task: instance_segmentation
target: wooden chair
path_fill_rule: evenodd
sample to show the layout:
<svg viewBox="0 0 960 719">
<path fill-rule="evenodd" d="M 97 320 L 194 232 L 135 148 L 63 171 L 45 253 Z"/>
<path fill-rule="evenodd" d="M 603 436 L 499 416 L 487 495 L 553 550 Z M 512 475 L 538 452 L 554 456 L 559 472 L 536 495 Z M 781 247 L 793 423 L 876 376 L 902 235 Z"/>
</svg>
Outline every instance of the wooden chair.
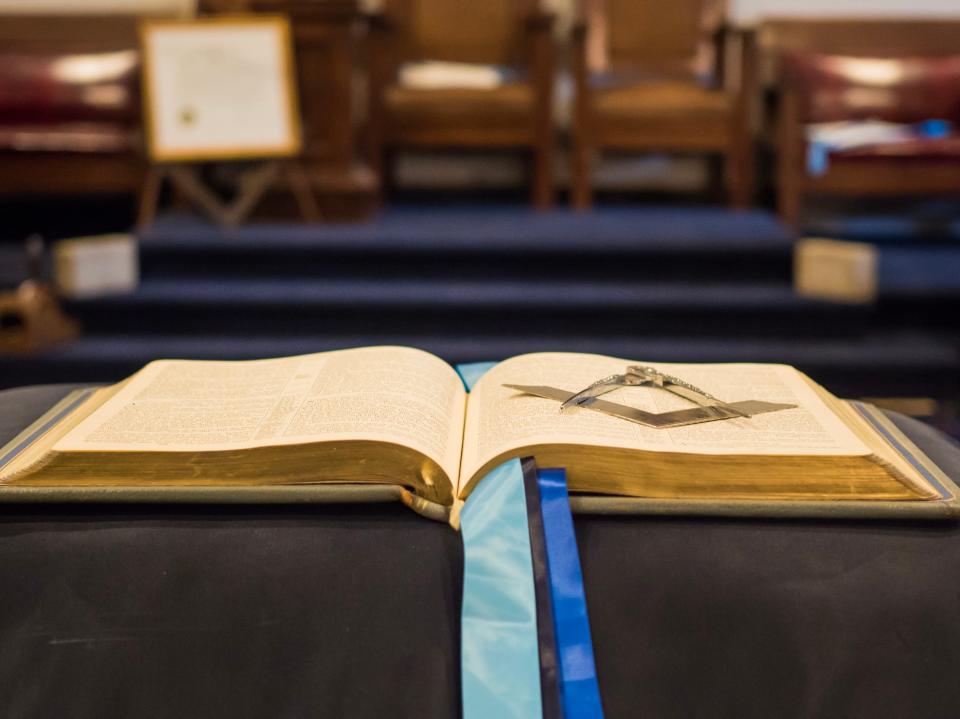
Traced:
<svg viewBox="0 0 960 719">
<path fill-rule="evenodd" d="M 771 73 L 778 89 L 777 154 L 778 211 L 784 220 L 793 225 L 800 220 L 804 198 L 811 195 L 870 196 L 960 194 L 960 89 L 960 23 L 937 21 L 898 21 L 806 20 L 769 22 L 760 29 L 760 44 L 772 61 Z M 953 121 L 953 135 L 942 139 L 884 145 L 829 152 L 826 171 L 816 175 L 808 171 L 806 126 L 811 123 L 871 119 L 910 123 L 935 118 Z"/>
<path fill-rule="evenodd" d="M 369 120 L 370 161 L 383 186 L 390 183 L 392 152 L 399 147 L 431 148 L 450 147 L 493 148 L 518 148 L 528 150 L 532 159 L 532 201 L 537 208 L 547 208 L 553 203 L 553 137 L 551 110 L 554 64 L 551 30 L 553 17 L 541 11 L 537 0 L 386 0 L 383 12 L 371 18 L 371 38 Z M 492 89 L 455 88 L 425 89 L 406 87 L 397 82 L 397 72 L 403 63 L 432 60 L 496 65 L 512 69 L 517 78 Z"/>
<path fill-rule="evenodd" d="M 573 206 L 582 210 L 592 203 L 591 166 L 595 153 L 610 150 L 710 153 L 725 160 L 730 205 L 745 208 L 751 200 L 753 163 L 748 102 L 753 83 L 753 57 L 747 35 L 739 35 L 739 78 L 735 88 L 725 81 L 726 38 L 723 0 L 677 0 L 668 4 L 658 0 L 579 0 L 578 19 L 573 32 L 574 70 L 576 93 L 573 115 L 571 183 Z"/>
</svg>

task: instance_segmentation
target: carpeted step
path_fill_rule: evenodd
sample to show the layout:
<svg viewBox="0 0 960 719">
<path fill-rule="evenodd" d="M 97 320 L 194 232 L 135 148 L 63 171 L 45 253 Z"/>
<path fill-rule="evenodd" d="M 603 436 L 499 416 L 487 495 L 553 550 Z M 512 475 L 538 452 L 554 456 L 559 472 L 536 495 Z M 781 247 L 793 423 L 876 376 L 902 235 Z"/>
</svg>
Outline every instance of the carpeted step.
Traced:
<svg viewBox="0 0 960 719">
<path fill-rule="evenodd" d="M 134 294 L 68 303 L 67 310 L 82 321 L 87 332 L 119 334 L 262 334 L 387 331 L 397 330 L 441 333 L 500 333 L 506 315 L 516 327 L 538 335 L 552 330 L 560 334 L 569 326 L 584 334 L 644 332 L 671 335 L 695 334 L 704 330 L 737 334 L 837 335 L 854 331 L 870 321 L 871 308 L 860 306 L 839 307 L 796 297 L 789 286 L 775 283 L 723 284 L 567 280 L 560 282 L 534 282 L 513 279 L 451 280 L 412 278 L 388 281 L 365 278 L 327 280 L 146 280 Z"/>
<path fill-rule="evenodd" d="M 155 358 L 246 359 L 292 355 L 350 347 L 384 344 L 406 344 L 421 347 L 453 363 L 503 358 L 524 352 L 547 351 L 593 352 L 650 361 L 707 362 L 782 362 L 797 366 L 835 392 L 848 396 L 887 396 L 920 395 L 957 398 L 960 390 L 956 368 L 960 362 L 958 341 L 917 333 L 878 334 L 859 338 L 801 342 L 711 337 L 677 339 L 637 335 L 586 337 L 575 332 L 553 336 L 504 333 L 498 336 L 476 337 L 403 334 L 347 335 L 305 335 L 297 337 L 231 337 L 133 336 L 129 337 L 89 336 L 60 349 L 29 358 L 0 357 L 0 386 L 11 387 L 23 384 L 68 381 L 115 381 Z"/>
<path fill-rule="evenodd" d="M 878 290 L 881 296 L 891 300 L 960 299 L 960 242 L 954 247 L 926 246 L 880 246 L 878 250 L 877 271 Z"/>
<path fill-rule="evenodd" d="M 957 305 L 960 300 L 960 242 L 955 246 L 926 244 L 900 245 L 815 239 L 799 240 L 796 251 L 795 279 L 799 286 L 822 286 L 825 279 L 831 291 L 847 294 L 852 300 L 859 300 L 869 290 L 890 309 L 901 307 L 910 308 L 927 302 L 934 310 L 941 301 Z"/>
<path fill-rule="evenodd" d="M 955 245 L 960 242 L 960 220 L 956 219 L 960 213 L 960 206 L 955 202 L 923 201 L 919 204 L 928 206 L 900 207 L 894 211 L 878 209 L 868 214 L 859 214 L 857 206 L 833 213 L 815 213 L 806 218 L 803 229 L 805 235 L 811 236 L 869 242 L 884 245 L 900 245 L 911 246 L 926 242 Z M 880 202 L 890 205 L 891 199 L 886 198 Z M 863 204 L 861 199 L 855 205 Z"/>
<path fill-rule="evenodd" d="M 391 208 L 367 223 L 300 225 L 251 224 L 235 228 L 219 228 L 188 216 L 165 215 L 141 235 L 145 247 L 152 249 L 163 247 L 190 249 L 206 246 L 222 250 L 258 249 L 263 247 L 363 251 L 392 250 L 442 252 L 456 251 L 561 252 L 568 250 L 640 252 L 665 246 L 676 252 L 696 253 L 720 247 L 732 252 L 789 248 L 793 235 L 772 214 L 761 210 L 732 211 L 713 207 L 665 208 L 636 207 L 610 208 L 595 212 L 554 211 L 533 213 L 527 207 L 451 207 Z"/>
<path fill-rule="evenodd" d="M 911 395 L 958 396 L 960 356 L 952 306 L 921 295 L 873 306 L 838 306 L 795 297 L 790 287 L 793 236 L 767 212 L 734 212 L 716 208 L 607 208 L 592 213 L 531 212 L 525 207 L 469 207 L 396 208 L 363 225 L 255 225 L 225 231 L 190 218 L 162 217 L 141 239 L 142 287 L 133 295 L 70 303 L 69 310 L 83 321 L 86 335 L 74 344 L 33 358 L 0 357 L 0 386 L 59 381 L 110 381 L 122 378 L 156 357 L 247 359 L 377 344 L 419 345 L 453 362 L 501 358 L 529 351 L 569 350 L 661 361 L 718 362 L 784 362 L 800 367 L 838 393 L 849 395 Z M 914 271 L 896 271 L 901 287 Z"/>
<path fill-rule="evenodd" d="M 144 277 L 334 277 L 360 273 L 388 277 L 420 276 L 564 278 L 579 277 L 714 278 L 723 273 L 726 279 L 788 279 L 793 236 L 770 213 L 758 211 L 732 213 L 719 208 L 613 208 L 593 213 L 575 213 L 563 210 L 533 214 L 527 208 L 445 207 L 389 210 L 368 223 L 347 225 L 255 225 L 223 230 L 187 217 L 165 216 L 140 237 Z"/>
</svg>

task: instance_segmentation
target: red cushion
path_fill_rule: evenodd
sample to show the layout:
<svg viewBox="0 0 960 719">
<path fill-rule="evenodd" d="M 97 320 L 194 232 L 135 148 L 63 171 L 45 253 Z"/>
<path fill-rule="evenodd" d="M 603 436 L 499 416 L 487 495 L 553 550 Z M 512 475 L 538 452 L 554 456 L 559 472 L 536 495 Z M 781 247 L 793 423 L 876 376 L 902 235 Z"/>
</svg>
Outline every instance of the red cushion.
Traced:
<svg viewBox="0 0 960 719">
<path fill-rule="evenodd" d="M 897 122 L 912 122 L 933 118 L 948 119 L 960 124 L 960 56 L 885 58 L 844 56 L 795 51 L 784 56 L 784 70 L 787 80 L 799 91 L 804 107 L 804 122 L 827 122 L 843 120 L 875 118 Z"/>
<path fill-rule="evenodd" d="M 84 54 L 3 54 L 0 58 L 0 125 L 45 125 L 74 122 L 115 122 L 134 124 L 139 116 L 138 77 L 138 53 L 134 50 Z"/>
</svg>

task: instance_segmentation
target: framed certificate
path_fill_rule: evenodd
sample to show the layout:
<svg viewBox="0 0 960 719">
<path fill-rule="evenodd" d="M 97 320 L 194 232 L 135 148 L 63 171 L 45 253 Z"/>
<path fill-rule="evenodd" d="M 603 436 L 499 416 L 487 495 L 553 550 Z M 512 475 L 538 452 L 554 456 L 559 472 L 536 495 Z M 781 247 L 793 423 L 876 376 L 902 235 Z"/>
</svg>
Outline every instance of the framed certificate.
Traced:
<svg viewBox="0 0 960 719">
<path fill-rule="evenodd" d="M 143 93 L 147 147 L 150 158 L 157 162 L 173 162 L 288 157 L 300 152 L 301 140 L 289 23 L 281 16 L 242 16 L 193 19 L 188 21 L 150 20 L 141 25 L 143 60 Z"/>
</svg>

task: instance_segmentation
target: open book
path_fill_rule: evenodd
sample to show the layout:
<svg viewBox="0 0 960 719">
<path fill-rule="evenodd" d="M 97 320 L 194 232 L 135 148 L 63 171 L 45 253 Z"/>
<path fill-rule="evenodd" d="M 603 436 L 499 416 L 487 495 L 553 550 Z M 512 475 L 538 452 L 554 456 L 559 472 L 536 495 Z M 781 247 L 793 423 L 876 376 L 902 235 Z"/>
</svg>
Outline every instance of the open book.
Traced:
<svg viewBox="0 0 960 719">
<path fill-rule="evenodd" d="M 437 357 L 420 350 L 401 347 L 372 347 L 274 359 L 235 362 L 166 360 L 152 362 L 122 383 L 96 390 L 63 417 L 38 431 L 0 467 L 0 495 L 6 487 L 123 487 L 295 485 L 398 485 L 420 501 L 448 507 L 465 498 L 487 472 L 510 457 L 534 455 L 539 465 L 565 467 L 571 492 L 599 495 L 686 500 L 841 501 L 852 500 L 919 502 L 944 499 L 944 493 L 915 446 L 908 452 L 851 405 L 837 399 L 795 369 L 781 365 L 735 364 L 704 365 L 652 363 L 727 402 L 751 399 L 794 404 L 794 409 L 669 429 L 652 429 L 580 407 L 560 413 L 558 402 L 516 392 L 504 384 L 547 385 L 575 392 L 598 378 L 625 370 L 628 360 L 588 354 L 542 353 L 513 357 L 492 368 L 468 394 L 457 371 Z M 617 389 L 611 400 L 659 413 L 691 406 L 685 400 L 652 386 Z"/>
</svg>

